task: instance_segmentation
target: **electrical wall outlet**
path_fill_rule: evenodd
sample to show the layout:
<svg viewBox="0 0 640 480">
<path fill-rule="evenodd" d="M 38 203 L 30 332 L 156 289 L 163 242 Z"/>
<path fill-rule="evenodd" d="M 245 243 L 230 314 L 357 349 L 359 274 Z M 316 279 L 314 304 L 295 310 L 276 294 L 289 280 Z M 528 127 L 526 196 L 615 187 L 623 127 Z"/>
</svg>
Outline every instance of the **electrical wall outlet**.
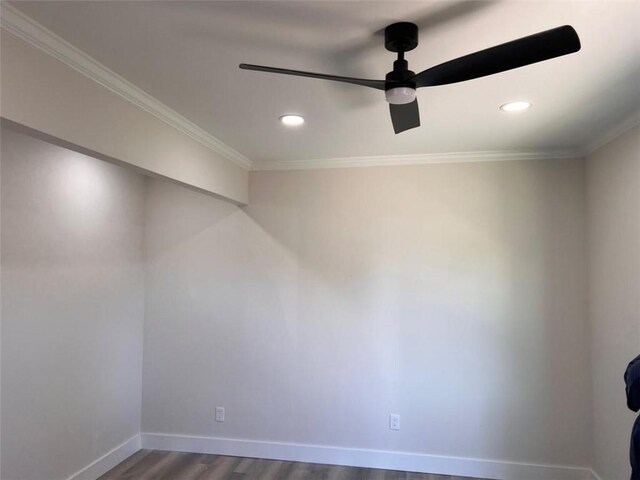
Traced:
<svg viewBox="0 0 640 480">
<path fill-rule="evenodd" d="M 218 422 L 224 422 L 225 420 L 225 408 L 223 407 L 216 407 L 215 412 L 215 421 Z"/>
<path fill-rule="evenodd" d="M 390 414 L 389 419 L 389 428 L 392 430 L 399 430 L 400 428 L 400 415 L 396 414 Z"/>
</svg>

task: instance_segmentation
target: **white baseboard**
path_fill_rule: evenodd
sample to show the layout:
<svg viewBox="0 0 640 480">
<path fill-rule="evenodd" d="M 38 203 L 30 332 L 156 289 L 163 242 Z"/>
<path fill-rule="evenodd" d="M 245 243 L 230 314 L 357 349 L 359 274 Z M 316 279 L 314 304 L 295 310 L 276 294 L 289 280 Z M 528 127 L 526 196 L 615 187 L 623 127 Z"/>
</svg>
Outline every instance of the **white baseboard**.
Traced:
<svg viewBox="0 0 640 480">
<path fill-rule="evenodd" d="M 528 464 L 456 457 L 449 457 L 412 453 L 332 447 L 313 445 L 259 441 L 153 433 L 142 433 L 142 448 L 149 449 L 213 454 L 315 463 L 398 470 L 426 473 L 466 476 L 504 480 L 592 480 L 592 472 L 589 468 Z"/>
<path fill-rule="evenodd" d="M 141 448 L 141 439 L 140 434 L 137 434 L 96 460 L 86 467 L 70 476 L 67 480 L 95 480 L 116 466 Z"/>
</svg>

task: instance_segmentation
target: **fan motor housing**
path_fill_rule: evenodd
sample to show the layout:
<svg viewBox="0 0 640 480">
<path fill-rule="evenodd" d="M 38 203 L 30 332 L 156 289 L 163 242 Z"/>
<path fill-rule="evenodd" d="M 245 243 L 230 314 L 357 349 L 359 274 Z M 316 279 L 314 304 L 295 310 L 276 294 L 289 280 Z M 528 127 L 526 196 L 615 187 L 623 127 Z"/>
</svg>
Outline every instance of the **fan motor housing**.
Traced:
<svg viewBox="0 0 640 480">
<path fill-rule="evenodd" d="M 415 76 L 415 73 L 404 66 L 404 68 L 398 68 L 397 65 L 394 65 L 395 69 L 388 73 L 387 72 L 385 79 L 388 82 L 386 90 L 398 86 L 407 86 L 415 89 L 415 82 L 410 81 L 411 78 Z"/>
<path fill-rule="evenodd" d="M 385 48 L 390 51 L 395 52 L 405 52 L 410 51 L 416 48 L 418 44 L 418 26 L 409 22 L 399 22 L 390 25 L 385 28 Z"/>
</svg>

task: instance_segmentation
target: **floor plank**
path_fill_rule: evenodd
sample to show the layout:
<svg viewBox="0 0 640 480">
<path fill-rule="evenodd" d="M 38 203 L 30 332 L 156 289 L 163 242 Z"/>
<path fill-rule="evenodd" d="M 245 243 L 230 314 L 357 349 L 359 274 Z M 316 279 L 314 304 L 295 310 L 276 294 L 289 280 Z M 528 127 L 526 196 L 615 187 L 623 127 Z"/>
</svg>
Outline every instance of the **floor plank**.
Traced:
<svg viewBox="0 0 640 480">
<path fill-rule="evenodd" d="M 99 480 L 482 480 L 465 477 L 458 477 L 363 468 L 303 463 L 261 459 L 150 450 L 140 450 L 102 476 Z"/>
</svg>

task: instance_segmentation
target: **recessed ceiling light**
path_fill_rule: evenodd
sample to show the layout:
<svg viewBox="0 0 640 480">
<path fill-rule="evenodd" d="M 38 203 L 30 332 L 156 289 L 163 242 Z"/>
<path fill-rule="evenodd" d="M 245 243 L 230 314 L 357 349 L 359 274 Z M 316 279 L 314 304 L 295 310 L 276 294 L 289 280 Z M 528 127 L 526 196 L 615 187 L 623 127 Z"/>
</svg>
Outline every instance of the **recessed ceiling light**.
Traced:
<svg viewBox="0 0 640 480">
<path fill-rule="evenodd" d="M 529 102 L 525 101 L 514 101 L 516 102 L 511 102 L 501 105 L 500 109 L 506 112 L 517 112 L 524 111 L 530 108 L 533 105 Z"/>
<path fill-rule="evenodd" d="M 303 124 L 305 120 L 302 116 L 298 115 L 284 115 L 280 117 L 280 120 L 284 125 L 289 126 L 299 126 Z"/>
</svg>

